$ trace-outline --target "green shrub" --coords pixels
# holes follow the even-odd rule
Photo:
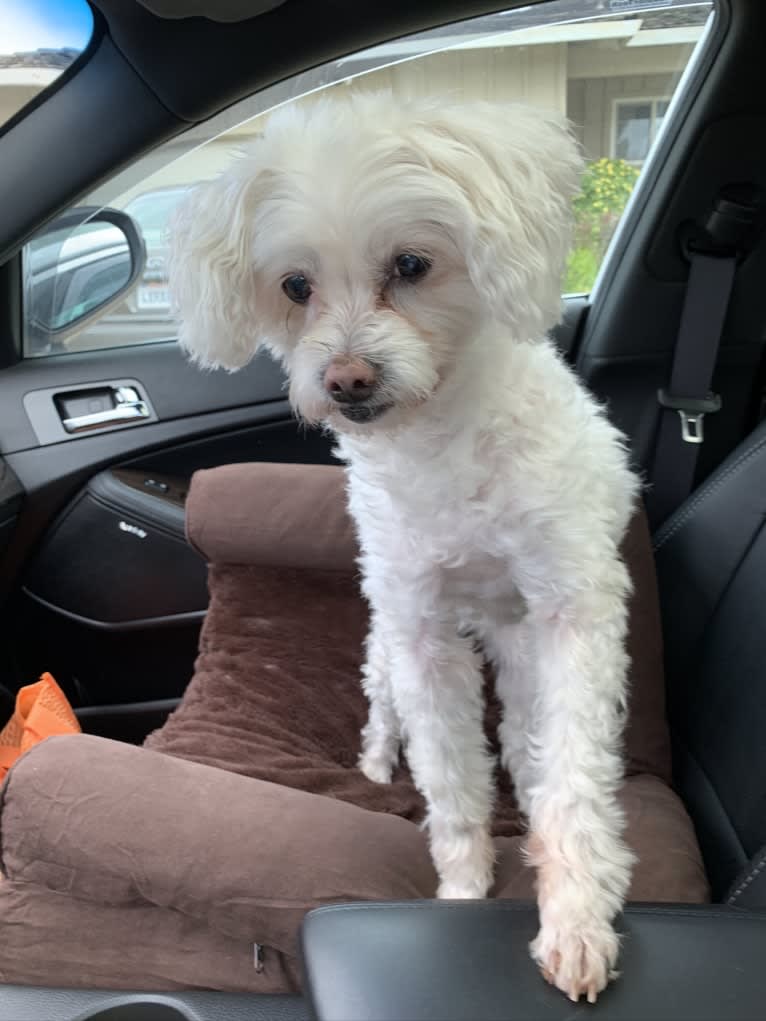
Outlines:
[[[599,258],[594,248],[581,246],[572,249],[569,253],[563,291],[570,294],[586,293],[590,291],[599,269]]]
[[[566,293],[586,292],[590,290],[610,240],[638,177],[639,169],[623,160],[603,158],[589,164],[583,176],[581,190],[574,202],[575,219],[574,242],[568,262],[564,289]]]

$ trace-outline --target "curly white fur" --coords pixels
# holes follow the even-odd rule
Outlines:
[[[496,669],[503,708],[502,753],[529,821],[528,857],[537,870],[541,929],[531,949],[545,976],[573,998],[595,998],[613,973],[619,943],[612,927],[629,885],[631,856],[622,842],[623,820],[616,796],[622,777],[621,744],[626,692],[626,605],[631,583],[618,551],[638,490],[620,437],[545,336],[560,316],[560,280],[569,241],[570,209],[581,169],[580,156],[563,123],[548,113],[517,106],[396,101],[384,94],[289,108],[272,117],[262,138],[218,180],[200,186],[182,208],[174,226],[172,284],[182,320],[181,341],[200,364],[237,369],[265,344],[288,368],[293,406],[302,417],[334,429],[347,467],[349,506],[359,532],[364,587],[372,619],[363,682],[371,705],[360,764],[371,780],[387,782],[403,739],[413,775],[427,802],[431,847],[443,898],[485,897],[492,881],[492,765],[483,734],[479,642]],[[340,357],[375,368],[377,386],[369,402],[377,417],[355,425],[328,392],[325,372]],[[400,253],[418,254],[430,268],[415,282],[396,276],[395,259]],[[298,273],[312,289],[305,304],[290,303],[280,284]]]

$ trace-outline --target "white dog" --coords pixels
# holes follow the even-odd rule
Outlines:
[[[613,974],[619,943],[612,924],[628,890],[632,858],[622,841],[623,819],[616,797],[622,779],[621,742],[626,696],[626,604],[631,584],[618,550],[638,491],[621,438],[545,336],[561,315],[560,284],[581,163],[576,145],[557,116],[519,106],[400,100],[381,94],[288,108],[271,117],[262,138],[221,177],[197,188],[174,224],[172,284],[182,323],[180,340],[200,364],[237,369],[264,344],[288,369],[291,402],[302,419],[332,428],[347,468],[350,509],[359,531],[364,591],[372,610],[364,683],[371,707],[359,766],[372,781],[388,782],[403,738],[412,774],[428,805],[427,825],[442,898],[484,898],[492,881],[492,765],[482,729],[482,685],[476,639],[494,665],[503,708],[502,754],[529,822],[528,857],[536,868],[541,927],[531,950],[545,977],[569,995],[593,1000]]]

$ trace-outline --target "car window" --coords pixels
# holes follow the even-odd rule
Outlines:
[[[87,46],[93,33],[93,16],[87,0],[0,0],[0,130],[12,119],[18,115],[65,72]]]
[[[272,110],[287,103],[310,104],[329,90],[369,91],[387,89],[402,97],[445,93],[500,102],[521,101],[567,114],[587,160],[581,192],[575,201],[576,229],[564,284],[565,293],[588,294],[638,178],[671,114],[684,73],[703,46],[715,4],[680,0],[551,0],[545,3],[453,24],[358,52],[283,82],[248,99],[156,150],[98,189],[85,201],[89,207],[109,205],[128,212],[137,223],[146,244],[146,264],[138,283],[122,304],[54,348],[27,333],[26,356],[171,340],[175,334],[166,272],[168,218],[188,188],[221,172],[244,146],[261,132]],[[24,272],[27,288],[34,286],[34,273]],[[93,259],[92,272],[98,273],[98,259]]]
[[[170,188],[144,194],[128,203],[125,209],[138,223],[145,235],[154,231],[160,233],[165,229],[169,217],[179,200],[185,192],[185,188]]]

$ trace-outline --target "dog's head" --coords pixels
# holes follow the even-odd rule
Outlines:
[[[478,356],[470,348],[491,323],[501,324],[511,340],[538,340],[560,316],[560,281],[569,240],[571,205],[582,169],[578,151],[563,122],[554,115],[521,106],[481,103],[401,102],[381,94],[287,108],[271,117],[262,137],[219,178],[196,188],[177,213],[172,229],[171,284],[181,321],[180,341],[200,364],[235,369],[248,362],[262,343],[281,359],[289,373],[291,402],[307,422],[325,421],[338,430],[370,430],[375,422],[394,424],[429,399],[462,359]]]

